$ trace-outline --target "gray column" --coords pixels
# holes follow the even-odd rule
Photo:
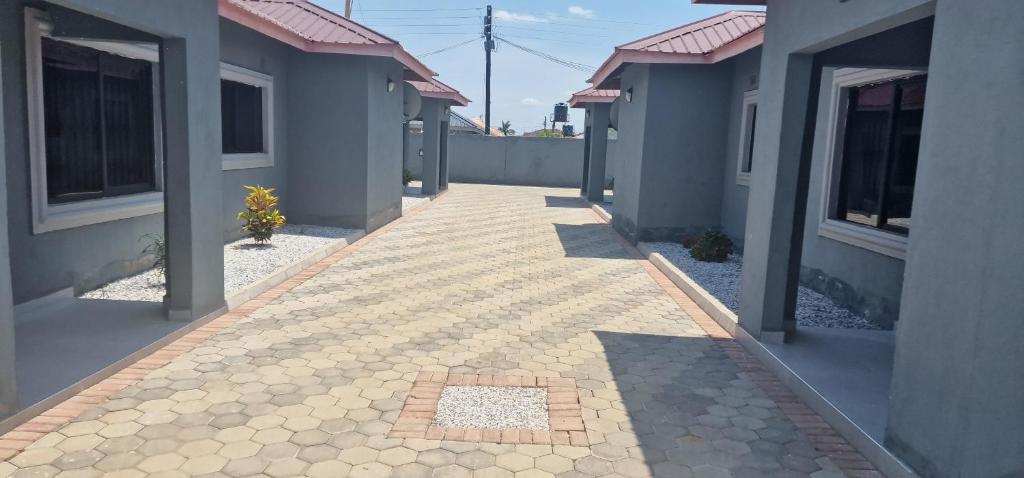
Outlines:
[[[10,252],[8,239],[6,169],[5,150],[6,146],[4,134],[3,115],[0,113],[0,419],[14,413],[17,409],[15,354],[15,329],[10,268]],[[2,94],[0,94],[0,112],[4,111],[3,106]],[[2,72],[0,72],[0,85],[3,84]]]
[[[782,95],[763,95],[759,107],[754,161],[759,173],[752,176],[748,204],[739,322],[748,333],[762,341],[781,342],[795,329],[795,306],[798,285],[811,146],[809,142],[813,135],[814,110],[819,92],[820,68],[815,68],[811,55],[789,55],[784,65],[763,65],[760,91],[782,91]],[[777,58],[766,50],[764,58]]]
[[[167,39],[162,43],[160,68],[162,73],[165,157],[165,233],[168,247],[167,286],[166,306],[172,320],[196,320],[225,307],[223,272],[223,245],[220,216],[222,212],[221,127],[219,108],[210,105],[220,105],[219,84],[220,77],[218,33],[214,31],[207,37],[191,37],[188,43],[182,39]]]
[[[440,188],[440,165],[441,113],[444,109],[440,100],[429,98],[424,98],[422,103],[421,112],[423,123],[423,136],[422,193],[428,195],[438,194]]]
[[[449,156],[448,151],[450,128],[450,122],[446,114],[445,121],[441,122],[440,137],[439,164],[439,190],[447,190],[449,182]]]
[[[589,155],[586,192],[588,200],[599,203],[603,202],[604,196],[608,128],[610,107],[610,103],[596,103],[591,106],[591,124],[588,142]]]
[[[1024,325],[1022,314],[1024,296],[1024,216],[1019,208],[1024,201],[1024,134],[1024,93],[1020,79],[1024,70],[1024,10],[1014,1],[967,2],[940,0],[936,7],[927,94],[913,202],[913,213],[897,336],[886,444],[925,477],[1019,477],[1024,471]]]
[[[587,105],[585,109],[584,138],[584,147],[583,164],[582,179],[580,187],[581,196],[586,197],[587,195],[588,181],[590,154],[591,120],[591,116],[590,105]]]

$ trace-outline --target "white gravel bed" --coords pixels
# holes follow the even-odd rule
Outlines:
[[[419,205],[430,201],[430,197],[423,195],[421,187],[412,185],[413,184],[418,184],[418,182],[414,183],[410,183],[411,185],[403,187],[402,208],[403,212],[407,211]]]
[[[657,242],[650,244],[652,250],[660,254],[686,274],[733,312],[737,312],[739,304],[738,296],[742,265],[742,256],[732,254],[724,263],[702,262],[691,257],[689,250],[680,244]],[[796,318],[798,326],[857,329],[880,329],[878,325],[836,304],[829,298],[815,291],[802,286],[798,290]]]
[[[269,245],[256,245],[250,237],[229,243],[224,246],[224,276],[225,292],[229,294],[244,288],[271,274],[282,267],[289,265],[343,238],[356,232],[355,230],[331,227],[299,225],[285,225],[275,233]],[[164,277],[157,270],[151,269],[127,278],[109,283],[102,287],[86,293],[81,297],[95,299],[145,301],[161,302],[165,293]]]
[[[547,403],[547,392],[546,388],[530,387],[458,386],[446,386],[442,391],[433,423],[438,426],[450,428],[510,429],[549,430]]]

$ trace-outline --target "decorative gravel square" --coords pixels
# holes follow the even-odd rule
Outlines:
[[[549,430],[548,409],[547,403],[548,395],[546,388],[532,387],[464,386],[445,386],[442,392],[432,424],[447,428],[514,429],[539,430]]]

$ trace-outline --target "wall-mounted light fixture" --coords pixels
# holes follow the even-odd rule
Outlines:
[[[628,88],[625,93],[625,97],[626,101],[631,103],[633,94],[633,90],[632,88]]]
[[[418,156],[422,157],[424,155],[424,151],[421,147],[418,151]]]
[[[391,78],[387,78],[387,90],[389,93],[394,91],[395,89],[395,83]]]

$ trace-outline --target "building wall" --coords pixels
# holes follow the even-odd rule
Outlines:
[[[368,57],[367,62],[367,81],[365,93],[368,99],[368,113],[365,119],[367,123],[367,174],[365,178],[367,193],[366,204],[367,224],[364,229],[373,230],[401,216],[402,185],[401,184],[403,155],[402,142],[402,124],[404,120],[404,113],[402,80],[403,72],[400,64],[392,59]],[[394,82],[395,87],[393,92],[387,92],[387,83],[389,79]]]
[[[1024,177],[1024,114],[1024,91],[1020,90],[1024,66],[1024,10],[1013,0],[978,2],[940,0],[936,8],[927,98],[913,207],[914,223],[910,241],[895,360],[887,444],[925,477],[1024,477],[1024,329],[1020,310],[1024,300],[1024,216],[1018,207],[1024,200],[1020,179]]]
[[[290,198],[288,187],[288,154],[289,134],[287,113],[289,109],[288,84],[288,59],[294,50],[286,45],[233,22],[221,18],[221,62],[263,73],[273,77],[274,91],[274,165],[270,167],[230,170],[223,171],[223,223],[225,240],[229,241],[244,236],[240,229],[241,222],[236,219],[236,214],[244,208],[245,185],[260,185],[277,189],[275,193],[280,199],[279,208],[287,218]]]
[[[5,137],[3,108],[4,100],[0,93],[0,417],[4,417],[14,412],[17,407],[15,339],[15,328],[11,285],[10,254],[7,221],[8,201],[6,193],[6,168]],[[0,61],[0,86],[5,80],[2,61]],[[2,59],[2,51],[0,51],[0,59]]]
[[[743,101],[745,92],[757,90],[760,68],[761,48],[757,47],[727,61],[732,64],[733,69],[730,96],[727,140],[725,144],[725,154],[722,164],[724,170],[722,187],[721,220],[721,228],[734,242],[737,246],[742,246],[746,220],[746,214],[749,186],[737,183],[738,156],[740,152],[741,136],[741,125],[743,118]]]
[[[448,148],[450,181],[457,182],[562,187],[578,187],[582,178],[583,158],[583,141],[578,139],[522,137],[509,137],[450,134]],[[405,166],[418,180],[422,170],[422,158],[417,154],[422,145],[423,135],[419,133],[410,133],[405,153]],[[606,178],[609,182],[619,168],[616,153],[616,140],[610,140]]]
[[[722,189],[731,100],[732,66],[729,62],[712,65],[632,65],[626,68],[621,81],[623,91],[633,89],[632,102],[622,102],[619,113],[619,154],[629,162],[624,164],[623,185],[617,183],[616,204],[625,197],[629,208],[621,210],[613,205],[613,224],[625,235],[635,241],[675,240],[721,225]],[[631,196],[638,202],[634,212]],[[633,125],[639,118],[643,118],[642,123]]]
[[[146,268],[150,262],[139,258],[144,244],[138,242],[143,235],[164,230],[162,215],[156,214],[33,235],[32,231],[29,144],[23,3],[14,1],[0,2],[0,59],[4,76],[2,88],[4,114],[8,210],[7,221],[10,248],[14,253],[10,255],[11,276],[17,278],[12,285],[14,303],[20,303],[71,287],[81,291]],[[173,24],[180,21],[179,15],[170,15],[167,21]]]

